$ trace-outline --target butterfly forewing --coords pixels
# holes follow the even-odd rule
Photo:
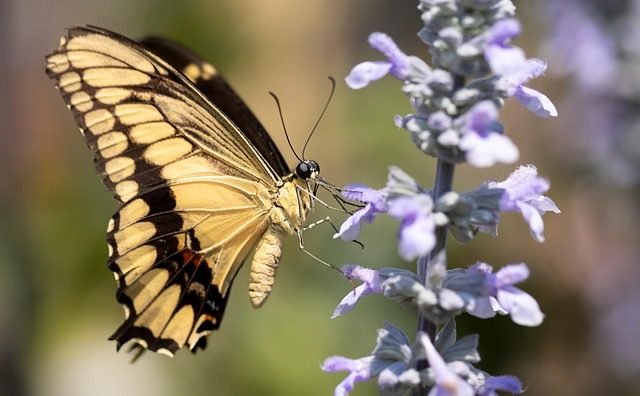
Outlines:
[[[268,235],[268,244],[257,257],[265,257],[274,273],[266,282],[272,282],[284,233],[292,233],[300,226],[311,206],[308,195],[303,196],[304,208],[300,210],[298,190],[309,187],[295,180],[285,181],[286,163],[271,140],[252,114],[245,117],[225,115],[212,101],[235,98],[246,107],[227,85],[211,86],[212,93],[203,94],[179,70],[181,52],[174,52],[172,64],[162,59],[158,44],[149,51],[139,44],[115,33],[92,27],[71,28],[57,50],[47,57],[47,73],[55,82],[94,154],[96,167],[106,185],[122,204],[108,224],[109,267],[118,281],[117,299],[125,308],[125,321],[112,336],[120,345],[131,340],[146,348],[171,355],[185,344],[192,349],[204,345],[207,334],[219,327],[232,281],[243,261],[260,240]],[[255,123],[259,127],[246,135],[233,123]],[[251,267],[264,268],[263,263],[254,263]]]
[[[149,37],[139,41],[144,47],[160,57],[184,75],[194,84],[196,88],[221,110],[245,135],[280,176],[289,175],[291,171],[279,150],[265,129],[241,98],[223,77],[217,71],[211,64],[189,49],[177,43],[156,37]]]

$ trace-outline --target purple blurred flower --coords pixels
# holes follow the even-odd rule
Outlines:
[[[427,335],[421,334],[419,339],[426,352],[426,356],[431,370],[435,378],[436,386],[432,388],[428,395],[431,396],[475,396],[473,388],[450,368],[436,349]]]
[[[528,81],[543,74],[546,69],[546,65],[543,61],[536,59],[527,60],[522,49],[510,45],[509,41],[520,33],[521,28],[519,22],[513,19],[507,19],[497,22],[491,29],[488,42],[485,51],[485,57],[493,73],[501,76],[500,85],[508,97],[515,96],[528,110],[541,117],[557,117],[557,111],[550,99],[539,91],[523,86]]]
[[[369,356],[358,359],[351,359],[340,356],[333,356],[326,359],[323,363],[321,367],[323,371],[328,372],[349,371],[349,373],[345,379],[337,385],[334,392],[334,396],[346,396],[352,391],[356,383],[369,380],[372,376],[371,369],[371,365],[373,357]]]
[[[485,285],[488,290],[490,299],[495,311],[504,314],[509,314],[514,322],[520,325],[533,327],[541,324],[545,315],[540,310],[539,306],[535,299],[527,293],[513,286],[527,279],[529,275],[529,270],[525,263],[506,265],[493,275],[491,266],[484,263],[478,263],[471,267],[468,271],[480,271],[486,273]]]
[[[409,68],[409,61],[408,56],[399,49],[391,37],[383,33],[376,32],[369,35],[369,44],[375,49],[379,51],[387,57],[388,61],[367,62],[363,62],[355,66],[345,79],[347,85],[353,89],[360,89],[365,87],[370,83],[379,79],[389,74],[399,79],[406,79]]]
[[[634,37],[631,29],[617,28],[624,24],[615,18],[594,18],[591,14],[599,15],[598,8],[607,9],[608,5],[598,6],[594,4],[585,5],[582,0],[565,0],[557,2],[548,2],[549,13],[553,26],[547,46],[547,50],[553,58],[554,72],[570,75],[589,91],[593,90],[608,93],[621,75],[616,73],[619,65],[616,51],[616,32],[626,39],[630,39]],[[634,22],[638,19],[630,12],[628,17]],[[613,27],[613,31],[607,31],[607,24]]]
[[[500,210],[505,212],[512,211],[520,212],[528,223],[531,234],[538,242],[544,242],[544,235],[543,237],[544,226],[542,215],[546,212],[551,211],[555,213],[560,213],[560,211],[553,201],[542,194],[549,189],[549,182],[543,178],[537,175],[537,169],[532,165],[518,167],[505,181],[496,183],[490,183],[490,187],[506,189],[499,204]]]
[[[433,202],[430,196],[425,194],[420,194],[413,196],[402,196],[388,202],[388,214],[400,220],[401,224],[398,237],[399,241],[399,253],[402,258],[409,261],[428,254],[433,248],[435,244],[435,223],[432,212]]]
[[[503,375],[501,376],[489,376],[480,388],[476,390],[476,394],[480,396],[498,396],[497,390],[508,392],[512,394],[519,394],[524,392],[522,384],[516,377],[508,375]]]
[[[370,294],[382,293],[382,281],[378,272],[378,271],[358,266],[344,266],[342,270],[345,277],[350,280],[361,280],[363,283],[347,294],[342,300],[336,308],[331,318],[335,318],[352,310],[360,298]]]
[[[353,184],[345,187],[343,194],[347,199],[354,200],[365,203],[365,207],[358,210],[341,225],[339,232],[334,235],[334,238],[339,238],[346,241],[351,241],[356,239],[360,234],[362,222],[371,223],[374,219],[376,214],[386,212],[386,207],[384,189],[380,190],[375,190],[369,187],[359,184]]]
[[[490,101],[484,101],[478,103],[471,108],[467,114],[464,127],[464,133],[458,146],[466,153],[466,158],[469,163],[477,167],[486,167],[494,165],[496,162],[505,163],[510,163],[514,162],[518,159],[519,153],[517,147],[512,143],[510,139],[495,130],[497,124],[498,110],[494,103]]]

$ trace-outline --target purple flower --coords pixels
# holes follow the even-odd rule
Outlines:
[[[389,201],[388,204],[388,213],[401,221],[398,239],[399,239],[399,253],[402,258],[409,261],[428,254],[433,248],[435,244],[435,223],[432,212],[433,204],[431,197],[425,194],[419,194],[414,196],[402,196]]]
[[[495,105],[490,101],[484,101],[478,103],[472,107],[466,115],[465,124],[463,128],[464,133],[459,144],[460,149],[464,151],[467,162],[477,167],[486,167],[491,166],[498,162],[503,163],[510,163],[514,162],[518,159],[519,153],[517,147],[513,144],[509,138],[495,131],[498,115],[498,110]]]
[[[361,280],[363,283],[347,294],[342,300],[336,308],[331,318],[335,318],[352,310],[360,298],[370,294],[378,293],[382,293],[382,281],[378,272],[378,271],[358,266],[344,266],[342,270],[345,277],[350,280]]]
[[[521,27],[518,21],[514,19],[504,19],[499,21],[493,26],[489,32],[489,40],[485,52],[485,57],[492,71],[497,74],[502,75],[508,75],[517,73],[526,66],[527,61],[524,51],[517,47],[509,45],[510,40],[518,35],[521,31]]]
[[[450,368],[436,349],[427,335],[421,334],[419,339],[426,352],[426,356],[431,370],[435,378],[436,386],[432,388],[428,395],[431,396],[475,396],[473,388]]]
[[[379,51],[387,57],[388,61],[367,62],[363,62],[355,66],[348,75],[345,80],[347,85],[353,89],[360,89],[366,87],[369,83],[377,80],[389,74],[399,79],[405,79],[408,73],[409,67],[409,57],[401,51],[390,37],[384,33],[374,32],[369,37],[369,44],[375,49]]]
[[[334,396],[346,396],[352,391],[356,383],[369,380],[371,377],[371,365],[373,357],[369,356],[358,359],[351,359],[340,356],[334,356],[326,359],[323,363],[321,367],[323,371],[328,372],[349,371],[349,373],[345,379],[337,385],[334,392]]]
[[[505,181],[496,183],[490,183],[490,187],[506,189],[499,203],[500,210],[505,212],[514,211],[520,212],[528,223],[531,234],[538,242],[544,242],[544,235],[543,237],[544,226],[542,215],[546,212],[551,211],[555,213],[560,213],[560,211],[552,200],[542,194],[549,189],[549,182],[543,178],[537,175],[537,169],[532,165],[518,167]]]
[[[521,382],[516,377],[508,375],[503,375],[501,376],[489,376],[483,385],[478,389],[476,391],[478,396],[498,396],[497,390],[508,392],[512,394],[519,394],[524,392]]]
[[[498,22],[493,26],[489,34],[489,40],[485,49],[485,57],[493,73],[502,77],[499,84],[508,97],[515,96],[528,110],[541,117],[557,117],[557,111],[550,99],[540,92],[524,86],[527,81],[543,74],[546,69],[546,65],[543,61],[536,59],[527,60],[522,49],[509,45],[509,41],[520,33],[521,28],[519,23],[512,19],[506,19]]]
[[[469,271],[481,271],[487,274],[485,281],[485,285],[489,292],[494,310],[503,314],[509,314],[514,322],[520,325],[533,327],[541,324],[545,315],[540,310],[539,306],[535,299],[527,293],[513,286],[514,284],[519,283],[527,279],[529,275],[529,270],[525,263],[507,265],[492,275],[492,268],[483,262],[470,267]]]
[[[528,110],[542,118],[555,117],[558,115],[557,110],[549,98],[537,90],[520,85],[516,90],[515,96],[518,101],[525,106]]]
[[[386,206],[384,198],[384,190],[375,190],[369,187],[359,184],[353,184],[345,187],[343,194],[347,199],[354,200],[366,203],[365,207],[357,211],[344,222],[341,226],[339,232],[334,235],[334,238],[339,238],[346,241],[351,241],[356,239],[360,234],[362,222],[371,223],[374,219],[376,214],[386,212]]]
[[[601,19],[589,15],[592,7],[584,7],[582,0],[566,0],[558,2],[552,2],[548,4],[549,16],[553,21],[553,30],[549,38],[548,46],[554,59],[555,70],[573,77],[588,90],[608,92],[620,76],[615,73],[618,68],[618,60],[616,52],[616,32],[636,43],[637,39],[633,40],[633,34],[628,31],[636,27],[635,22],[630,29],[622,29],[614,28],[612,32],[606,31],[606,25],[602,26]],[[608,19],[605,21],[612,26],[621,25],[621,21]],[[638,17],[629,12],[628,17],[635,21]]]

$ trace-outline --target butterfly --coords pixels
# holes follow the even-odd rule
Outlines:
[[[137,42],[105,29],[88,26],[70,28],[57,49],[46,57],[46,72],[55,84],[95,157],[96,170],[120,205],[107,227],[108,266],[117,280],[117,300],[124,307],[125,320],[110,338],[117,341],[118,349],[126,343],[170,356],[183,347],[196,351],[205,347],[207,336],[220,326],[232,283],[243,262],[253,252],[250,270],[249,295],[253,307],[261,307],[271,292],[286,236],[300,233],[313,207],[320,167],[314,160],[301,160],[292,172],[272,139],[244,102],[210,64],[182,45],[162,39],[150,38]]]

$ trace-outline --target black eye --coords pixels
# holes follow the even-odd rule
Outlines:
[[[319,173],[319,167],[318,163],[312,160],[308,160],[299,163],[296,167],[295,174],[300,178],[305,180],[313,177]]]

